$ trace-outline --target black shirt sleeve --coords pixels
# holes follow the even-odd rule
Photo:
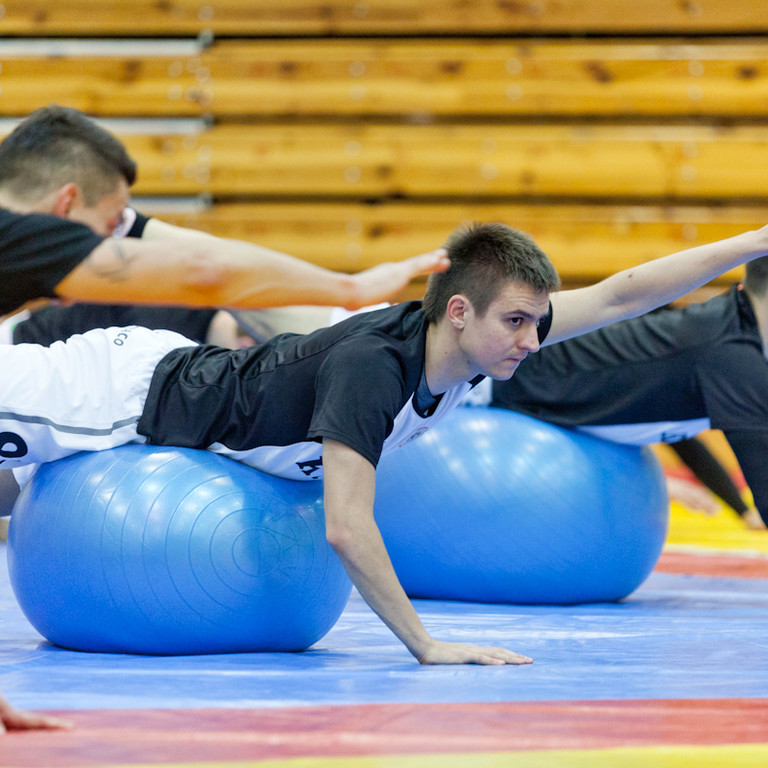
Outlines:
[[[553,320],[553,308],[550,300],[548,314],[544,316],[539,323],[537,331],[538,331],[538,339],[540,344],[542,344],[549,334]]]
[[[385,339],[367,339],[364,345],[357,341],[341,345],[325,360],[317,375],[316,402],[308,436],[315,439],[329,438],[345,444],[366,458],[375,467],[378,463],[385,440],[392,430],[395,417],[416,386],[417,381],[410,382],[410,387],[404,379],[403,366],[395,354],[391,354]]]
[[[114,236],[123,236],[137,238],[142,238],[146,226],[150,218],[144,215],[132,208],[127,208],[125,214],[125,220],[123,225],[124,231],[116,232]]]
[[[54,298],[56,286],[71,272],[102,242],[103,238],[84,225],[51,215],[43,214],[16,214],[2,210],[0,216],[0,315],[14,311],[28,301],[43,298]]]

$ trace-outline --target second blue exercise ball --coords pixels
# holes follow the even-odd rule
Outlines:
[[[411,597],[528,604],[569,604],[620,600],[644,582],[658,560],[667,532],[668,504],[662,468],[649,448],[623,445],[565,429],[500,408],[458,408],[419,439],[383,458],[377,471],[376,518],[401,583]]]

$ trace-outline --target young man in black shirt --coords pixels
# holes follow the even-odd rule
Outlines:
[[[5,458],[8,467],[53,460],[81,450],[99,450],[128,442],[179,445],[216,451],[267,472],[295,479],[323,479],[327,536],[363,597],[420,663],[520,664],[531,660],[505,649],[437,641],[424,628],[396,577],[373,516],[376,463],[383,452],[406,448],[485,377],[509,380],[530,352],[662,305],[743,262],[768,254],[768,227],[649,262],[582,289],[554,293],[559,281],[550,262],[528,237],[504,225],[486,223],[456,233],[449,242],[450,270],[432,276],[423,305],[416,301],[360,315],[307,335],[282,335],[256,348],[236,351],[192,343],[174,333],[136,328],[95,330],[45,348],[35,345],[0,346],[0,366],[11,373],[0,380],[0,428],[14,447]],[[20,386],[30,380],[52,382],[43,392]]]
[[[137,168],[119,141],[76,110],[50,106],[33,113],[0,144],[0,317],[16,311],[31,302],[47,299],[114,304],[174,305],[209,309],[213,307],[254,308],[292,304],[342,305],[353,309],[397,295],[416,276],[448,267],[443,250],[394,263],[381,265],[354,275],[339,274],[272,250],[244,242],[225,240],[150,220],[136,237],[114,237],[131,212],[128,203]],[[199,324],[201,317],[176,309],[147,311],[139,310],[128,320],[189,330],[191,321]],[[15,710],[0,696],[0,733],[6,728],[60,727],[60,721]],[[79,321],[90,325],[116,320],[117,306],[95,314],[81,307]]]
[[[396,296],[415,276],[447,267],[444,252],[438,251],[395,263],[383,264],[353,275],[337,273],[258,245],[213,237],[155,221],[137,238],[114,238],[114,234],[123,222],[137,169],[118,139],[75,110],[50,106],[34,113],[0,144],[0,316],[15,311],[31,300],[59,298],[71,301],[106,303],[133,303],[195,307],[255,308],[293,304],[320,304],[354,309]]]

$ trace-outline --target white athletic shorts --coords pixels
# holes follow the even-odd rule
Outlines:
[[[146,442],[136,431],[155,366],[171,349],[196,344],[183,336],[172,331],[158,331],[132,326],[124,328],[96,329],[46,347],[34,344],[0,345],[0,469],[11,469],[55,460],[82,451],[98,451],[129,443]],[[29,473],[19,472],[17,480]]]

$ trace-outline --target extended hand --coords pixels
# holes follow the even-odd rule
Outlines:
[[[677,501],[693,512],[700,512],[708,516],[714,516],[720,510],[720,506],[712,494],[702,486],[697,483],[680,478],[669,476],[666,480],[668,495],[670,499]]]
[[[441,249],[409,258],[399,262],[384,263],[358,273],[352,276],[355,284],[354,297],[346,309],[357,309],[384,301],[396,299],[398,294],[407,287],[413,278],[447,270],[450,265],[445,249]]]
[[[467,644],[433,641],[425,653],[418,658],[419,663],[427,665],[442,664],[521,665],[532,663],[532,658],[498,647],[486,647]]]

